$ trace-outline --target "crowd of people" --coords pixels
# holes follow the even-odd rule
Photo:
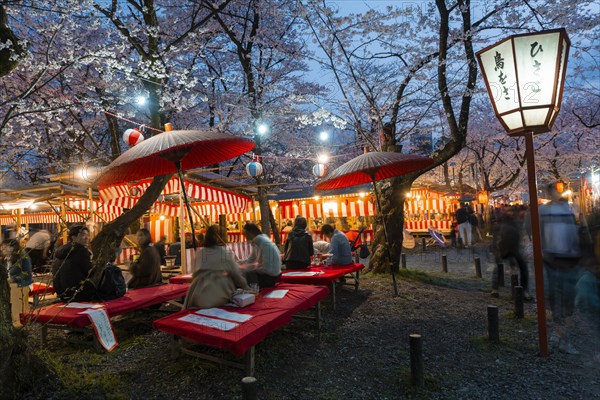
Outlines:
[[[282,251],[256,224],[248,223],[243,227],[244,236],[251,245],[250,256],[239,261],[227,246],[227,229],[216,224],[207,228],[205,234],[196,238],[196,253],[191,285],[185,300],[185,307],[206,308],[227,304],[239,290],[255,291],[275,285],[284,267],[290,269],[307,269],[318,255],[329,263],[339,265],[351,264],[360,235],[349,237],[328,223],[321,226],[321,233],[327,240],[314,241],[308,232],[306,218],[297,216],[290,228]],[[587,222],[582,216],[576,216],[566,200],[551,184],[547,189],[552,201],[539,207],[541,238],[547,303],[551,313],[551,341],[562,351],[573,354],[578,352],[570,337],[573,330],[573,315],[577,305],[588,312],[597,330],[596,358],[600,361],[600,215],[592,215]],[[2,266],[7,271],[10,283],[13,320],[18,325],[18,314],[28,310],[28,296],[34,273],[44,272],[51,263],[54,289],[61,301],[99,301],[97,282],[92,281],[92,255],[89,249],[90,233],[85,224],[75,224],[69,228],[67,243],[53,250],[52,234],[44,230],[32,233],[24,245],[15,238],[6,238],[1,245]],[[519,206],[503,206],[493,213],[492,248],[496,265],[492,279],[492,296],[498,296],[498,265],[505,263],[518,268],[519,284],[523,287],[526,301],[533,301],[529,286],[529,269],[522,251],[523,240],[526,235],[531,238],[530,219],[526,208]],[[152,245],[150,232],[143,228],[135,232],[139,254],[128,263],[125,273],[127,288],[137,288],[163,284],[162,268],[168,255],[179,256],[182,246],[194,247],[188,237],[183,244],[179,240],[167,247],[165,236]],[[472,246],[479,234],[473,210],[464,202],[456,214],[458,236],[466,247]]]

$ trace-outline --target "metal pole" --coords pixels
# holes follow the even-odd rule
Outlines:
[[[533,132],[525,134],[527,168],[530,203],[530,209],[532,233],[534,264],[535,275],[536,297],[539,344],[539,354],[542,358],[548,356],[547,328],[546,324],[544,283],[540,227],[536,178],[533,139]]]
[[[386,224],[385,217],[382,212],[379,196],[377,189],[374,175],[371,175],[372,182],[377,203],[378,210],[382,217],[382,222],[384,231],[384,235],[386,243],[386,247],[391,269],[392,279],[393,281],[394,293],[397,297],[398,293],[398,289],[395,273],[395,267],[392,259]]]

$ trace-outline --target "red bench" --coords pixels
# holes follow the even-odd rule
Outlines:
[[[32,284],[32,288],[29,293],[29,297],[33,297],[33,306],[36,307],[38,306],[40,297],[44,297],[47,295],[51,295],[56,294],[52,286],[48,284],[46,284],[39,282],[35,282]]]
[[[279,284],[273,288],[262,289],[254,304],[241,308],[223,306],[212,310],[221,310],[251,316],[249,320],[240,322],[229,330],[223,330],[187,321],[181,319],[189,316],[193,317],[204,310],[188,309],[157,320],[153,324],[155,328],[173,335],[173,349],[176,355],[181,352],[199,357],[214,362],[238,368],[245,369],[247,376],[254,376],[254,347],[272,332],[289,323],[298,312],[316,306],[316,314],[317,326],[320,330],[320,301],[328,295],[328,287],[303,285]],[[182,338],[193,343],[230,351],[234,355],[246,357],[244,363],[235,362],[196,351],[191,350],[182,343]],[[287,290],[286,295],[281,299],[264,297],[275,290]],[[211,318],[221,322],[220,318]]]
[[[89,304],[90,308],[101,304],[110,318],[153,306],[167,302],[172,302],[177,299],[185,297],[189,285],[171,284],[128,290],[126,294],[119,298],[102,302],[92,303],[82,303]],[[83,308],[77,308],[65,307],[68,303],[56,303],[36,309],[29,313],[20,315],[22,324],[31,323],[37,323],[42,324],[42,342],[45,346],[47,342],[47,335],[48,329],[58,329],[78,331],[82,331],[91,324],[90,320],[86,314],[82,314]]]
[[[319,266],[314,266],[308,269],[294,270],[291,269],[282,271],[282,275],[279,279],[280,282],[298,284],[320,285],[331,286],[333,304],[334,310],[336,306],[336,299],[335,284],[336,280],[343,278],[348,280],[344,284],[352,285],[357,292],[360,282],[360,272],[365,266],[359,263],[344,265],[330,265],[329,267]]]

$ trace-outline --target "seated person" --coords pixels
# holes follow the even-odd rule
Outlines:
[[[318,241],[313,242],[313,247],[317,252],[317,254],[328,254],[330,250],[330,243],[326,241],[322,240],[318,240]]]
[[[63,301],[93,301],[97,299],[95,285],[91,282],[90,277],[93,267],[91,260],[91,254],[88,248],[90,237],[88,228],[82,224],[75,224],[69,229],[68,238],[68,243],[58,248],[55,253],[55,259],[52,266],[53,280],[53,287],[59,298]]]
[[[180,266],[181,264],[181,240],[178,236],[173,243],[169,246],[168,251],[168,255],[170,256],[174,256],[176,257],[174,263],[175,266]]]
[[[294,227],[287,237],[284,248],[284,262],[287,269],[301,269],[308,268],[311,263],[311,257],[314,251],[312,237],[306,232],[307,222],[306,218],[299,216],[295,220]]]
[[[246,239],[250,241],[252,249],[250,255],[247,259],[240,261],[248,284],[258,284],[260,288],[270,287],[274,286],[281,273],[281,259],[279,250],[275,243],[272,242],[267,235],[263,234],[256,224],[248,223],[243,228]]]
[[[48,253],[51,243],[51,234],[46,230],[40,230],[31,235],[25,246],[25,250],[31,260],[33,271],[37,273],[49,272],[44,269],[46,263],[48,259]]]
[[[127,283],[128,288],[132,289],[157,285],[162,283],[162,276],[160,268],[160,255],[154,246],[151,246],[151,238],[150,233],[147,229],[143,228],[137,232],[136,237],[141,252],[138,258],[130,264],[129,271],[131,278]]]
[[[163,235],[164,236],[161,236],[159,241],[154,244],[154,246],[158,252],[160,257],[161,263],[161,265],[166,265],[165,256],[166,258],[166,249],[165,251],[166,245],[166,241],[167,237]]]
[[[330,262],[334,265],[345,265],[350,264],[353,262],[351,249],[349,241],[343,233],[336,229],[332,225],[326,224],[321,227],[321,233],[330,240]]]
[[[207,229],[204,240],[204,246],[196,251],[194,270],[191,284],[184,303],[184,308],[208,308],[222,306],[229,302],[237,288],[248,289],[247,283],[239,266],[236,262],[232,251],[226,248],[226,229],[218,225],[212,225]]]
[[[2,242],[0,249],[0,267],[8,271],[8,279],[10,286],[10,302],[11,306],[12,322],[14,326],[20,326],[19,314],[24,313],[29,311],[29,305],[28,301],[29,295],[29,287],[33,282],[33,275],[31,261],[29,257],[22,251],[18,240],[14,239],[7,239]]]

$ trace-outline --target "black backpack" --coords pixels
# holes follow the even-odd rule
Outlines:
[[[359,253],[359,257],[364,259],[369,257],[370,253],[368,246],[366,243],[362,243],[360,247]]]
[[[109,300],[121,297],[126,293],[126,284],[121,270],[118,266],[108,263],[107,263],[102,273],[97,289],[97,294],[100,300]]]

